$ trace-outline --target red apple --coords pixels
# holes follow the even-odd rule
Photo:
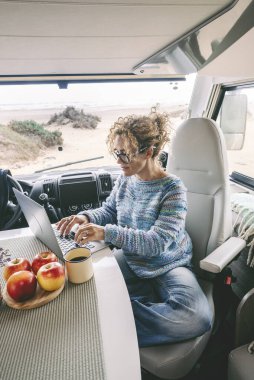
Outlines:
[[[65,280],[65,270],[63,266],[63,265],[58,262],[53,262],[46,264],[41,267],[40,268],[37,273],[37,278],[38,282],[42,289],[46,290],[47,291],[53,291],[58,289],[64,284]]]
[[[49,251],[44,251],[46,252],[41,252],[34,257],[32,263],[32,270],[34,273],[36,275],[40,267],[48,263],[52,262],[56,262],[58,261],[57,257],[53,252]]]
[[[8,278],[7,283],[7,291],[10,297],[12,297],[14,300],[19,302],[24,301],[31,298],[35,295],[37,284],[36,276],[31,272],[26,270],[22,270],[14,273]]]
[[[27,259],[23,258],[15,258],[13,259],[7,263],[3,269],[3,276],[6,282],[8,279],[13,273],[24,270],[31,271],[31,265],[29,261]]]

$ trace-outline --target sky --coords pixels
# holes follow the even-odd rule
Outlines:
[[[49,106],[53,106],[73,104],[85,104],[89,106],[93,106],[136,105],[163,103],[169,103],[173,105],[182,104],[188,104],[190,99],[191,94],[195,78],[195,75],[189,75],[186,81],[172,82],[142,82],[136,83],[132,82],[118,83],[98,83],[76,84],[69,84],[67,89],[59,89],[57,84],[45,85],[0,85],[0,109],[22,108],[27,106],[34,107],[40,105]]]

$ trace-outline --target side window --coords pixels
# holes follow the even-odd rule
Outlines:
[[[228,151],[229,169],[229,173],[237,174],[249,177],[254,180],[254,150],[253,146],[254,136],[254,87],[252,88],[244,88],[231,91],[226,91],[220,112],[216,122],[221,126],[224,133]],[[225,108],[227,112],[225,116]]]
[[[226,91],[217,122],[220,125],[225,137],[227,149],[229,165],[230,183],[230,196],[233,225],[233,235],[241,238],[246,241],[246,248],[243,249],[239,258],[230,264],[231,269],[239,278],[240,287],[237,283],[234,287],[234,291],[242,296],[248,291],[252,284],[254,261],[254,157],[254,91],[254,87],[244,88],[239,86]]]

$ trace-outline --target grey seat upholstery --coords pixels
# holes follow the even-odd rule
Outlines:
[[[230,201],[227,158],[223,135],[214,121],[206,118],[193,118],[185,121],[178,127],[172,143],[167,167],[167,171],[176,175],[182,179],[187,189],[188,209],[186,224],[186,228],[193,242],[193,259],[195,270],[199,278],[200,283],[208,299],[212,309],[214,311],[212,288],[212,282],[208,280],[199,264],[201,260],[213,251],[231,236],[232,228]],[[142,348],[140,350],[141,366],[149,372],[163,379],[178,379],[188,374],[198,360],[207,344],[212,331],[208,331],[202,336],[186,341],[166,345]]]
[[[243,298],[238,306],[236,314],[235,348],[231,351],[229,355],[228,370],[228,380],[253,380],[254,376],[254,307],[254,289],[251,289]]]
[[[245,344],[231,351],[229,356],[228,375],[228,380],[253,380],[254,376],[254,354],[249,352],[248,350],[249,344]]]

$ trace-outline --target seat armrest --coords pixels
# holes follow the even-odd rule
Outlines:
[[[200,261],[200,268],[209,272],[214,273],[220,273],[226,265],[232,261],[235,257],[246,245],[246,241],[240,238],[236,237],[231,237],[211,253],[205,258]]]

